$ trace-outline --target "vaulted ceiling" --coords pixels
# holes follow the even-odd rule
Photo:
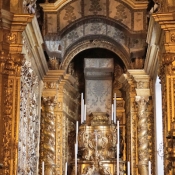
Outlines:
[[[97,48],[101,48],[109,50],[118,55],[123,62],[126,68],[130,68],[132,60],[136,58],[140,58],[144,59],[145,55],[146,45],[146,36],[148,25],[147,11],[148,5],[148,1],[138,0],[140,1],[130,0],[91,0],[87,1],[83,0],[60,0],[50,1],[46,0],[45,4],[42,0],[40,0],[44,15],[43,14],[44,22],[41,27],[41,28],[45,42],[45,49],[50,57],[57,57],[61,63],[61,68],[66,69],[73,58],[79,53],[87,49]]]

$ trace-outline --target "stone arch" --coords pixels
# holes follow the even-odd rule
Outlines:
[[[103,48],[111,51],[120,57],[120,58],[123,62],[127,70],[128,69],[130,68],[130,61],[129,56],[128,54],[124,52],[124,48],[120,47],[122,46],[117,47],[117,45],[105,40],[99,39],[95,39],[93,40],[85,40],[77,44],[73,47],[65,54],[64,59],[61,65],[60,66],[61,69],[67,70],[69,64],[74,57],[79,53],[87,49],[96,48]]]

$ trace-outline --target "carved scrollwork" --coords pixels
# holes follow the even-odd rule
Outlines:
[[[105,175],[112,175],[110,172],[110,168],[102,165],[103,164],[99,164],[99,167],[98,167],[94,165],[86,166],[83,170],[82,174],[80,175],[91,175],[95,174],[100,175],[98,174]]]
[[[82,159],[87,160],[99,160],[97,161],[103,160],[107,160],[108,158],[112,159],[116,157],[116,149],[117,137],[116,126],[105,129],[103,131],[95,129],[93,130],[87,128],[81,129],[79,131],[79,148],[81,155]],[[121,151],[123,151],[122,149]]]

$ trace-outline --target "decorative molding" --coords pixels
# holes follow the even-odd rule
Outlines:
[[[65,56],[65,58],[60,66],[60,68],[63,68],[61,69],[67,70],[69,64],[74,57],[76,55],[82,51],[90,48],[105,48],[110,50],[117,54],[122,60],[124,63],[127,69],[129,68],[129,63],[128,56],[127,56],[113,44],[104,40],[100,40],[96,39],[97,40],[93,40],[93,42],[92,42],[88,40],[86,40],[82,42],[77,44],[76,47],[71,49]]]

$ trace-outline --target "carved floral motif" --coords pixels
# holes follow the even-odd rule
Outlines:
[[[36,174],[38,169],[37,165],[38,161],[38,151],[39,130],[39,126],[38,105],[38,79],[31,67],[31,63],[28,61],[24,61],[21,72],[21,91],[20,100],[21,98],[20,111],[19,135],[18,154],[18,174]]]
[[[65,7],[65,12],[66,10],[65,15],[63,18],[65,20],[69,23],[70,23],[76,19],[76,17],[74,13],[74,7],[70,5],[69,5]]]
[[[92,11],[94,15],[97,15],[99,11],[102,11],[102,7],[101,9],[99,2],[101,0],[90,0],[91,2],[90,8],[89,11]]]
[[[12,128],[12,110],[13,98],[12,100],[13,92],[14,80],[8,80],[4,82],[5,96],[4,107],[5,107],[3,111],[4,115],[3,116],[3,129],[4,127],[3,134],[3,150],[4,150],[1,154],[2,157],[4,158],[3,163],[4,168],[3,175],[9,175],[10,173],[10,161],[9,161],[11,158],[11,146]]]

